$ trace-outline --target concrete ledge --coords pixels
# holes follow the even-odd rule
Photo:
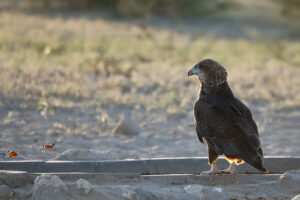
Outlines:
[[[162,174],[196,174],[209,169],[207,158],[202,157],[192,158],[160,158],[152,159],[130,160],[110,160],[76,161],[37,161],[33,160],[11,161],[0,161],[0,170],[26,171],[32,173],[46,173],[44,172],[53,173],[83,172],[92,173],[131,173],[147,175]],[[283,173],[287,171],[300,169],[300,158],[296,157],[266,157],[264,160],[264,164],[270,173]],[[262,173],[248,164],[237,166],[237,172],[241,174],[254,173]],[[224,159],[218,159],[217,165],[219,169],[224,169],[228,167],[228,162]]]
[[[282,174],[244,174],[222,175],[208,176],[210,175],[188,174],[177,174],[143,175],[131,173],[88,173],[84,172],[72,173],[63,173],[51,173],[51,175],[57,175],[61,179],[67,182],[76,182],[78,179],[83,178],[90,181],[91,183],[101,185],[117,184],[119,185],[132,183],[145,182],[149,182],[160,185],[174,185],[195,184],[199,184],[209,186],[213,186],[217,184],[227,185],[240,184],[252,184],[265,182],[272,181],[276,181]],[[4,173],[6,176],[3,177],[14,177],[9,179],[13,180],[20,185],[21,181],[30,177],[30,180],[27,182],[32,184],[37,177],[41,175],[41,173],[29,173],[17,171],[10,171],[0,170],[0,183]]]

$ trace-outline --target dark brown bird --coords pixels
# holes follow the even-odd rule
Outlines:
[[[235,166],[246,162],[265,173],[269,172],[263,167],[263,154],[260,142],[258,130],[256,124],[253,119],[251,112],[245,104],[235,97],[230,88],[227,81],[227,73],[224,67],[223,67],[215,61],[210,59],[206,59],[196,64],[188,73],[188,76],[197,75],[202,85],[199,97],[194,106],[194,112],[196,131],[200,142],[207,144],[208,150],[208,160],[211,167],[210,171],[202,173],[207,174],[228,173],[230,174],[235,172]],[[229,168],[219,172],[216,166],[216,161],[219,155],[223,155],[230,164]]]

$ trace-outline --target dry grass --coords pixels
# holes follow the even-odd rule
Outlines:
[[[300,45],[298,41],[272,39],[262,40],[211,38],[197,34],[178,33],[170,30],[156,28],[152,26],[143,26],[138,23],[127,23],[105,20],[101,17],[90,20],[84,15],[29,15],[22,13],[11,13],[1,12],[0,17],[0,22],[2,29],[0,33],[0,58],[1,64],[0,91],[2,95],[2,102],[9,106],[13,101],[21,100],[15,104],[20,108],[41,109],[40,102],[46,101],[50,108],[67,105],[74,101],[79,101],[91,104],[104,105],[124,105],[137,108],[145,108],[149,111],[158,111],[162,109],[171,114],[178,114],[187,112],[195,99],[198,89],[196,85],[197,81],[193,79],[187,79],[186,72],[198,60],[206,58],[213,58],[223,64],[229,71],[229,80],[238,96],[249,101],[259,101],[282,106],[299,105],[300,101],[299,81],[300,69],[300,61],[297,55],[300,49]]]

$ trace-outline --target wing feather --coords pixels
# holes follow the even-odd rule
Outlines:
[[[211,148],[220,155],[223,154],[236,156],[251,164],[255,163],[259,157],[262,158],[263,154],[261,148],[257,127],[252,117],[251,111],[241,101],[234,97],[232,98],[223,98],[211,96],[207,96],[199,99],[195,104],[194,111],[196,122],[196,129],[200,142],[203,136]]]

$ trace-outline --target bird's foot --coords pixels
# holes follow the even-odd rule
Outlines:
[[[228,174],[232,174],[236,173],[235,170],[235,163],[233,163],[235,162],[231,163],[228,169],[224,170],[218,170],[215,163],[212,164],[214,165],[212,165],[210,170],[208,171],[206,171],[199,174],[202,175],[211,175],[216,174],[221,175]]]
[[[209,175],[218,174],[221,172],[217,169],[215,161],[212,165],[210,170],[208,171],[201,172],[200,175]]]
[[[231,163],[228,169],[224,170],[221,170],[222,174],[235,174],[236,173],[235,168],[235,163]]]

